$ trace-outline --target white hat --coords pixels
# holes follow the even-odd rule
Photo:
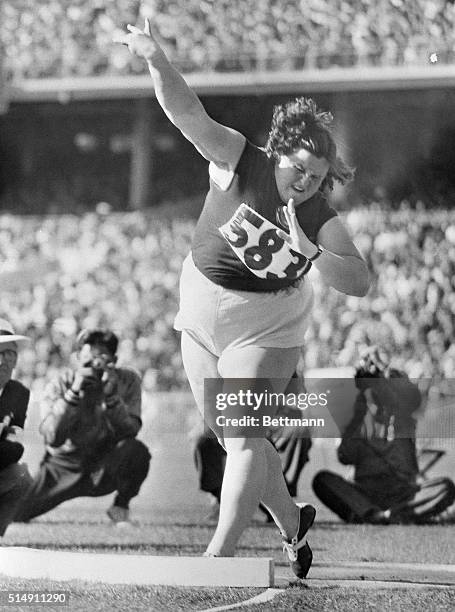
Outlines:
[[[30,338],[22,335],[17,335],[14,331],[13,327],[8,321],[4,319],[0,319],[0,344],[8,342],[15,342],[18,344],[24,343],[23,344],[30,342]]]

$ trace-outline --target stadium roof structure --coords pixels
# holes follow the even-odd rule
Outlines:
[[[190,86],[200,95],[258,95],[286,93],[372,91],[447,88],[455,87],[455,64],[440,64],[436,62],[423,66],[359,67],[316,70],[264,72],[187,73],[183,75]],[[9,101],[22,103],[55,101],[63,103],[79,100],[135,99],[154,96],[153,86],[150,75],[142,75],[28,79],[11,83],[8,94]]]

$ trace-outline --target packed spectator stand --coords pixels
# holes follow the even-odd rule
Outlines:
[[[21,353],[19,378],[25,382],[37,381],[41,384],[67,363],[73,350],[74,335],[79,328],[102,325],[112,327],[121,336],[120,359],[136,367],[144,377],[144,386],[149,392],[187,389],[180,356],[178,333],[173,330],[173,319],[178,305],[178,280],[182,261],[189,249],[195,222],[189,217],[173,216],[160,208],[142,212],[110,213],[105,205],[99,207],[99,212],[78,216],[67,215],[42,217],[3,216],[0,220],[0,246],[3,275],[19,266],[24,270],[32,269],[10,287],[4,281],[0,299],[0,311],[8,314],[15,327],[33,338],[32,346]],[[320,286],[316,271],[314,277],[316,303],[305,349],[307,367],[352,366],[360,345],[379,342],[388,348],[397,367],[402,367],[411,377],[436,379],[455,376],[455,353],[452,341],[455,329],[455,212],[412,209],[405,204],[394,213],[387,213],[376,203],[367,208],[355,209],[347,214],[346,221],[373,274],[372,288],[366,298],[346,297],[329,288]]]
[[[245,0],[176,0],[168,2],[161,0],[51,0],[3,0],[0,26],[6,66],[11,79],[75,76],[118,75],[146,72],[144,64],[136,58],[133,62],[126,49],[112,43],[113,34],[128,23],[142,24],[145,16],[149,17],[170,58],[183,71],[225,71],[321,69],[334,66],[385,65],[408,65],[428,63],[429,54],[436,52],[440,62],[453,62],[455,55],[455,5],[450,0],[375,0],[292,0],[287,2],[260,0],[253,4]]]

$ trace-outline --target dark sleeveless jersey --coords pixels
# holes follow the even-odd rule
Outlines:
[[[302,255],[291,250],[294,262],[278,275],[272,271],[268,271],[267,265],[277,256],[283,242],[262,218],[287,231],[277,220],[277,209],[283,205],[277,189],[275,178],[275,160],[269,159],[263,150],[246,141],[245,147],[236,168],[234,178],[225,192],[211,178],[209,191],[194,233],[192,252],[195,265],[211,281],[228,289],[260,292],[275,291],[292,285],[310,269],[311,263]],[[319,230],[326,221],[337,215],[320,193],[296,207],[297,218],[301,227],[310,240],[315,243]],[[242,246],[248,239],[249,243],[244,255],[243,262],[232,246]],[[231,220],[231,235],[229,239],[219,230]],[[244,227],[252,229],[252,239],[245,237]],[[245,213],[253,225],[244,222]],[[266,229],[261,233],[261,222]],[[249,268],[244,261],[250,262]],[[266,275],[261,278],[257,274]]]

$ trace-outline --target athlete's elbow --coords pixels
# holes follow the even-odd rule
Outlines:
[[[333,285],[338,289],[345,294],[355,297],[364,297],[368,292],[370,285],[370,278],[366,266],[357,266],[355,270],[351,270],[340,285],[343,285],[338,287]]]
[[[368,293],[370,286],[371,280],[366,265],[356,274],[355,281],[353,284],[352,291],[350,294],[356,297],[364,297]]]

